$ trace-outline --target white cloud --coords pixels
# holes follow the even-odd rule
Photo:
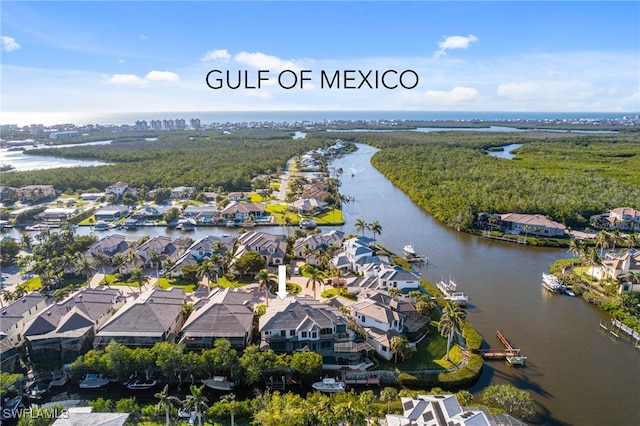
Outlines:
[[[439,50],[435,51],[434,54],[435,57],[439,57],[447,54],[446,51],[452,49],[467,49],[471,43],[473,43],[479,40],[478,38],[471,34],[467,36],[449,36],[439,43]]]
[[[159,82],[176,83],[180,81],[180,76],[175,73],[167,71],[154,71],[156,70],[150,72],[145,76],[145,80],[152,82]]]
[[[17,50],[21,48],[20,44],[18,44],[14,38],[6,36],[1,36],[2,48],[5,52],[9,52]]]
[[[257,69],[267,69],[271,71],[278,71],[287,69],[290,70],[298,70],[301,68],[290,60],[284,60],[277,57],[258,52],[252,53],[243,51],[235,55],[235,60],[242,64],[248,65]]]
[[[142,77],[132,74],[115,74],[104,78],[103,81],[107,84],[120,86],[139,87],[147,87],[151,85],[151,83],[178,83],[180,79],[179,75],[175,73],[167,71],[151,71]]]
[[[479,98],[479,92],[474,88],[458,86],[449,91],[445,91],[429,90],[424,94],[423,99],[431,103],[439,105],[448,105],[471,102]]]
[[[207,51],[201,59],[202,62],[214,61],[219,60],[226,63],[231,59],[231,55],[229,53],[226,49],[216,49],[218,50]]]
[[[120,64],[124,64],[126,61],[123,59],[118,59],[118,63]]]

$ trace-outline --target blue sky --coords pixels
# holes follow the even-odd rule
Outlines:
[[[2,48],[1,105],[3,112],[94,112],[260,110],[331,110],[600,111],[640,111],[640,2],[206,2],[78,2],[30,2],[4,1],[0,4]],[[321,87],[320,71],[350,70],[414,70],[420,82],[414,89],[330,89]],[[261,89],[211,90],[205,83],[206,73],[213,69],[236,71],[247,70],[250,85],[256,85],[257,70],[271,70]],[[286,90],[278,85],[278,73],[283,70],[310,70],[305,87]]]

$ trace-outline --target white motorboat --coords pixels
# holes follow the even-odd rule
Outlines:
[[[225,376],[215,376],[210,379],[202,380],[203,384],[212,389],[219,390],[223,390],[227,391],[232,389],[234,385],[233,382],[228,381]]]
[[[463,292],[454,292],[448,297],[446,299],[453,303],[456,303],[462,307],[466,307],[468,303],[468,296]]]
[[[92,389],[99,388],[108,384],[110,380],[101,376],[97,374],[87,374],[84,380],[79,383],[79,387],[85,389]]]
[[[340,392],[345,391],[345,382],[337,381],[333,378],[324,378],[321,382],[317,382],[312,385],[313,389],[323,392],[329,392],[327,393]]]
[[[543,273],[542,286],[548,290],[555,293],[561,293],[564,289],[564,285],[555,275]]]
[[[299,226],[304,229],[313,229],[317,227],[317,222],[313,220],[309,219],[302,219],[300,222]]]
[[[575,297],[576,295],[572,290],[567,287],[566,286],[563,290],[564,294],[569,295],[567,296]]]
[[[136,390],[143,390],[148,389],[156,385],[156,380],[148,379],[146,380],[136,380],[127,384],[127,388],[129,389]]]
[[[409,245],[405,245],[403,249],[403,255],[406,257],[415,257],[418,255],[417,254],[414,248],[411,244],[407,244]]]

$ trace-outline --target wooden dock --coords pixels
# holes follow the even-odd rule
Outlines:
[[[483,231],[482,236],[484,238],[508,242],[521,244],[526,245],[528,240],[524,237],[511,238],[500,236],[496,236],[491,234],[491,232],[487,231]]]
[[[520,349],[514,348],[500,330],[497,330],[497,336],[501,343],[504,345],[505,349],[501,350],[495,350],[489,349],[480,351],[481,356],[485,359],[505,359],[511,365],[525,365],[527,357],[521,355]]]

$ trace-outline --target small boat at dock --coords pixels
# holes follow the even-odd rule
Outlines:
[[[323,392],[332,393],[337,392],[341,392],[345,390],[345,383],[341,381],[338,381],[333,378],[324,378],[321,382],[317,382],[313,383],[312,387],[316,390]]]
[[[133,390],[145,390],[150,388],[156,385],[156,380],[149,379],[147,380],[136,380],[127,384],[127,388]]]
[[[234,385],[233,382],[228,381],[225,376],[214,376],[213,378],[209,379],[202,380],[202,383],[208,387],[215,390],[222,390],[227,391],[232,389]]]
[[[84,380],[79,383],[79,387],[83,389],[95,389],[104,386],[110,382],[110,380],[101,376],[97,374],[87,374]]]
[[[416,251],[412,244],[409,244],[404,246],[403,251],[403,256],[407,261],[412,262],[423,262],[427,261],[426,257],[416,252]]]

